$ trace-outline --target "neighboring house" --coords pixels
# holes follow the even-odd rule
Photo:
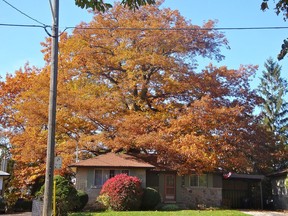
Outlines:
[[[163,203],[176,203],[188,208],[219,207],[223,206],[223,195],[225,195],[224,200],[228,198],[234,203],[239,203],[250,194],[250,190],[254,190],[253,194],[261,194],[261,183],[262,176],[254,175],[245,175],[235,176],[235,173],[224,180],[222,173],[211,173],[199,175],[195,174],[179,176],[176,171],[158,162],[156,157],[144,157],[136,156],[120,153],[108,153],[75,163],[69,166],[76,168],[76,188],[87,192],[89,196],[89,204],[94,204],[102,186],[106,180],[120,173],[126,173],[130,175],[139,177],[142,181],[142,186],[155,188],[160,194]],[[229,198],[232,193],[230,189],[235,190],[236,198]],[[250,205],[251,208],[261,208],[261,205]],[[245,184],[245,186],[236,186],[238,183]],[[231,205],[228,207],[239,207]],[[258,185],[256,188],[252,185]]]
[[[269,175],[271,181],[272,187],[273,205],[275,209],[283,209],[287,210],[288,208],[288,190],[287,186],[288,176],[288,169],[273,173]]]
[[[4,180],[10,176],[10,174],[6,172],[0,170],[0,197],[4,195]]]
[[[4,181],[5,180],[11,175],[5,171],[7,171],[7,163],[8,161],[6,157],[5,158],[5,153],[3,156],[2,153],[2,148],[0,151],[1,160],[0,161],[0,197],[4,195],[4,189],[5,191],[4,184],[5,186]]]

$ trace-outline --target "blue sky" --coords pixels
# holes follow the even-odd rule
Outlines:
[[[179,10],[181,14],[192,22],[192,24],[201,25],[206,21],[210,19],[219,21],[217,27],[261,27],[288,26],[287,22],[283,21],[282,16],[276,16],[272,8],[264,13],[260,9],[261,0],[252,1],[248,0],[166,0],[163,6]],[[259,69],[252,86],[257,87],[259,77],[264,69],[263,65],[267,58],[271,57],[276,60],[277,55],[280,49],[283,39],[288,38],[288,29],[280,30],[229,30],[224,31],[231,48],[230,50],[223,49],[222,54],[226,56],[225,60],[219,63],[211,62],[217,65],[226,65],[232,69],[237,69],[241,65],[253,64],[254,65],[259,65]],[[5,77],[5,73],[12,73],[24,65],[27,61],[32,65],[43,66],[43,57],[40,44],[47,36],[46,32],[41,28],[32,28],[8,27],[0,26],[0,76]],[[35,19],[50,26],[52,18],[50,9],[49,0],[5,0]],[[82,21],[89,22],[92,16],[84,9],[76,7],[73,0],[60,0],[60,27],[74,26],[78,24]],[[25,24],[39,25],[36,22],[24,16],[9,6],[2,0],[0,0],[0,23]],[[282,66],[282,76],[288,79],[288,57],[278,63]],[[201,61],[202,68],[212,61],[210,60]]]

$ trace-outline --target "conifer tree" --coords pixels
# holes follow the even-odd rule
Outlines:
[[[261,107],[262,111],[262,124],[266,127],[268,131],[274,133],[277,138],[277,143],[287,144],[288,126],[287,128],[288,122],[288,117],[287,113],[288,104],[285,100],[285,95],[287,92],[287,81],[281,77],[281,66],[275,61],[271,58],[269,58],[264,65],[266,69],[263,73],[260,79],[261,83],[260,83],[258,88],[260,94],[263,99],[263,102]]]

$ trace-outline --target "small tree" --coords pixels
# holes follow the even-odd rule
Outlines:
[[[102,188],[98,201],[108,208],[114,210],[119,211],[132,210],[136,210],[140,208],[143,191],[141,185],[141,181],[139,178],[126,175],[127,174],[120,174],[106,181]]]

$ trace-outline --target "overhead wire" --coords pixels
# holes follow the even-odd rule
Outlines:
[[[113,27],[115,28],[107,27],[90,27],[68,26],[70,27],[65,27],[61,34],[67,30],[70,29],[81,29],[94,30],[92,29],[99,30],[107,30],[140,31],[213,31],[211,30],[221,31],[228,30],[226,31],[237,30],[271,30],[288,29],[288,26],[283,26],[261,27],[224,27],[202,28],[146,28],[148,27],[143,28],[123,27]],[[43,28],[50,37],[52,35],[47,31],[47,27],[52,27],[49,25],[47,25],[32,17],[22,11],[11,4],[7,1],[5,0],[1,0],[5,3],[23,15],[36,22],[41,25],[18,24],[4,23],[0,23],[0,26],[13,27],[20,27],[39,28]],[[52,9],[52,4],[51,0],[49,0],[49,2],[51,9],[52,17],[54,17],[54,13]]]
[[[44,28],[46,27],[42,25],[38,25],[24,24],[16,24],[4,23],[0,23],[0,26],[9,27],[22,27],[37,28]]]
[[[90,30],[88,29],[94,30],[92,29],[99,30],[107,30],[140,31],[210,31],[214,30],[219,31],[223,31],[228,30],[226,31],[237,30],[271,30],[288,29],[288,26],[261,27],[224,27],[202,28],[149,28],[117,27],[113,28],[109,27],[87,27],[71,26],[69,27],[65,27],[61,34],[60,35],[64,33],[66,30],[71,29],[81,29],[86,30],[84,29]],[[5,3],[23,15],[32,20],[36,22],[41,25],[18,24],[4,23],[0,23],[0,26],[13,27],[20,27],[39,28],[43,28],[48,35],[51,36],[47,29],[51,25],[47,25],[40,21],[30,16],[16,7],[12,5],[12,4],[5,0],[1,0]],[[52,4],[51,0],[49,0],[52,16],[54,19],[54,12],[52,8]]]
[[[223,27],[203,28],[139,28],[119,27],[113,27],[115,28],[107,27],[79,27],[75,26],[77,27],[66,27],[64,31],[68,29],[89,29],[94,30],[92,29],[99,30],[121,30],[140,31],[203,31],[220,30],[218,31],[225,30],[271,30],[284,29],[288,29],[288,26],[260,27]]]
[[[224,27],[202,28],[142,28],[118,27],[114,28],[108,27],[86,27],[72,26],[68,26],[70,27],[65,27],[62,33],[69,29],[81,29],[86,30],[84,29],[90,30],[88,29],[94,30],[92,29],[99,30],[117,30],[138,31],[210,31],[214,30],[218,31],[229,30],[270,30],[284,29],[288,29],[288,26],[261,27]],[[23,15],[32,20],[36,22],[41,25],[18,24],[2,23],[0,23],[0,26],[15,27],[20,27],[39,28],[43,28],[50,37],[52,35],[47,31],[47,27],[52,27],[49,25],[47,25],[32,17],[22,11],[7,1],[5,0],[1,0],[5,3]],[[52,17],[54,17],[54,13],[52,9],[52,4],[51,0],[49,0],[49,2],[51,9]]]
[[[65,31],[69,29],[81,29],[94,30],[92,29],[99,30],[116,30],[143,31],[207,31],[216,30],[220,31],[227,30],[275,30],[288,29],[288,26],[284,26],[256,27],[223,27],[203,28],[149,28],[145,28],[115,27],[114,28],[110,27],[81,27],[77,26],[71,27],[73,26],[67,26],[69,27],[65,27],[63,31]],[[37,25],[21,24],[1,23],[0,22],[0,26],[15,27],[32,27],[41,28],[50,27],[52,26],[46,25]]]
[[[11,7],[15,10],[17,11],[28,18],[38,23],[39,24],[41,24],[43,26],[48,26],[42,22],[41,22],[38,20],[30,16],[16,7],[12,5],[12,4],[5,0],[2,0],[2,1]],[[18,24],[13,24],[16,25]]]

